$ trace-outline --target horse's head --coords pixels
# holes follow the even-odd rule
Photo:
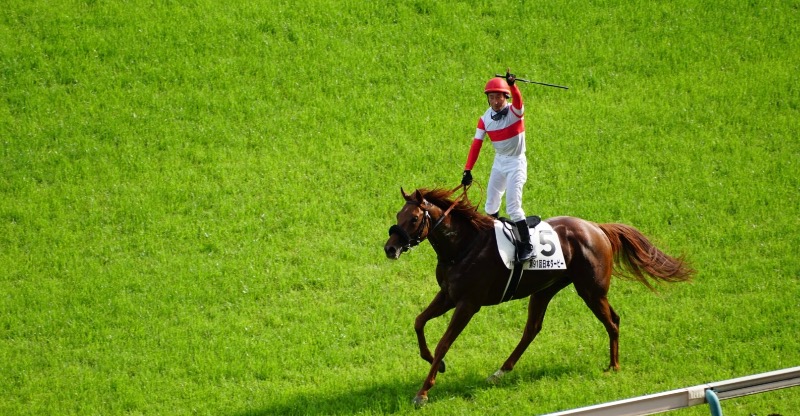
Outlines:
[[[389,238],[384,247],[386,255],[390,260],[398,259],[402,253],[414,247],[426,239],[432,228],[431,210],[439,210],[436,206],[427,201],[419,190],[407,195],[401,187],[401,193],[406,202],[402,208],[397,214],[397,223],[389,228]]]

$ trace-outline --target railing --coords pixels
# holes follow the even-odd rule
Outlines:
[[[800,367],[794,367],[785,369],[754,375],[644,396],[549,414],[549,416],[632,416],[647,415],[709,403],[712,416],[722,416],[719,400],[727,399],[800,385]]]

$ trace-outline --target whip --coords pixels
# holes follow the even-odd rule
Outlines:
[[[521,82],[540,85],[558,88],[565,89],[565,90],[569,89],[568,87],[559,85],[546,83],[519,78],[516,78],[516,81]],[[507,78],[506,77],[505,75],[496,74],[495,77],[503,78]]]

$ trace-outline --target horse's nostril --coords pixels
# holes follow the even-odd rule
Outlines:
[[[396,248],[391,246],[387,246],[386,248],[385,246],[385,252],[387,256],[388,257],[392,258],[395,257],[396,253]]]

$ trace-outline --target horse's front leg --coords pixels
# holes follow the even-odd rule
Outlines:
[[[442,315],[453,308],[455,305],[447,296],[442,289],[436,295],[427,308],[417,316],[414,327],[417,337],[420,353],[420,357],[429,363],[432,363],[434,358],[428,347],[424,331],[426,323],[431,320]],[[445,365],[443,360],[438,371],[445,372]]]
[[[424,405],[428,400],[428,391],[434,386],[436,376],[444,362],[443,359],[455,340],[463,330],[480,307],[462,302],[457,305],[447,329],[437,345],[431,364],[431,368],[424,382],[422,387],[418,392],[414,400],[414,404],[418,406]]]

